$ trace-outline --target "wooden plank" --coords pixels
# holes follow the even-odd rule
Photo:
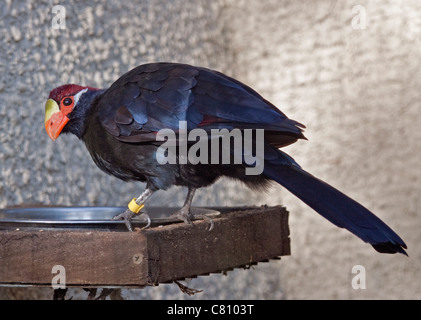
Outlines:
[[[53,266],[64,266],[67,285],[89,286],[90,284],[101,285],[112,285],[115,279],[115,284],[123,286],[146,282],[147,265],[133,263],[134,256],[141,254],[146,255],[146,243],[145,238],[142,234],[125,232],[79,231],[67,231],[40,230],[24,231],[0,231],[0,284],[22,284],[51,286],[53,275],[52,270]]]
[[[288,213],[282,206],[268,208],[263,207],[225,213],[214,219],[214,229],[208,232],[209,221],[195,221],[193,225],[178,223],[132,232],[116,232],[85,229],[77,230],[38,229],[24,230],[0,230],[0,285],[17,285],[50,286],[53,278],[52,268],[57,265],[65,267],[66,287],[140,287],[159,284],[210,273],[219,272],[290,254],[290,244],[288,222]]]

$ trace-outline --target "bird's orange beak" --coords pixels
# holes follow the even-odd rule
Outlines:
[[[47,133],[52,140],[56,140],[60,134],[62,130],[69,120],[69,118],[61,112],[59,107],[57,103],[52,99],[48,99],[45,106],[45,128]]]

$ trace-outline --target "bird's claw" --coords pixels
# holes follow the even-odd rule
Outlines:
[[[133,231],[133,229],[131,223],[132,218],[137,214],[133,212],[129,209],[126,209],[125,211],[113,217],[112,220],[124,220],[126,226],[129,231]],[[149,216],[146,212],[147,211],[143,211],[139,216],[143,216],[146,220],[146,226],[140,229],[145,229],[149,228],[151,224],[151,220]]]
[[[208,220],[210,224],[208,231],[212,231],[214,227],[214,223],[212,219],[204,214],[200,215],[193,215],[189,210],[182,208],[174,213],[169,217],[174,218],[180,220],[187,224],[192,225],[192,220],[197,219]]]
[[[203,290],[199,290],[191,288],[188,287],[182,284],[178,281],[174,281],[175,285],[176,283],[177,285],[182,292],[190,296],[194,296],[192,295],[203,292]]]
[[[194,219],[194,217],[190,212],[189,210],[184,210],[186,209],[182,208],[172,214],[171,214],[170,218],[172,218],[180,220],[187,224],[192,225],[192,221],[190,220]]]
[[[113,217],[112,220],[124,220],[126,226],[129,231],[133,231],[131,224],[131,222],[130,222],[132,218],[135,213],[130,210],[131,209],[126,209],[125,211]]]
[[[204,214],[200,215],[195,216],[203,220],[208,220],[209,224],[210,222],[210,226],[208,230],[208,231],[212,231],[214,227],[214,224],[213,219],[208,216]]]

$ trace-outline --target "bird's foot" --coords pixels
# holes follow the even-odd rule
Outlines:
[[[133,231],[131,224],[131,220],[133,216],[136,214],[129,209],[126,209],[125,211],[113,217],[112,220],[124,220],[125,223],[127,228],[129,231]]]
[[[176,283],[177,285],[182,292],[190,296],[194,296],[192,295],[203,292],[203,290],[199,290],[191,288],[188,287],[182,284],[178,281],[174,281],[175,285]]]
[[[183,207],[172,214],[171,214],[170,218],[172,218],[180,220],[187,224],[192,224],[192,221],[190,220],[194,219],[194,215],[192,214],[191,213],[189,208],[187,207]]]
[[[199,215],[193,215],[188,207],[183,207],[172,214],[171,214],[170,218],[172,218],[180,220],[187,224],[193,225],[192,220],[199,219],[204,220],[208,220],[210,224],[210,226],[208,230],[209,231],[213,230],[214,226],[213,220],[209,217],[203,214]]]
[[[133,231],[131,223],[132,218],[137,215],[137,214],[130,210],[131,209],[126,209],[125,211],[119,214],[115,215],[112,219],[113,220],[124,220],[126,226],[129,231]],[[151,220],[149,216],[146,211],[143,211],[139,216],[139,217],[143,217],[146,221],[146,226],[141,229],[144,229],[148,228],[151,224]]]

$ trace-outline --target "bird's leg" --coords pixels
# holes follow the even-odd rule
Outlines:
[[[114,220],[124,220],[127,228],[130,231],[132,231],[131,223],[130,222],[133,216],[141,211],[144,206],[144,204],[148,198],[152,195],[153,191],[151,189],[147,188],[138,198],[134,198],[129,204],[127,210],[117,215],[112,218]],[[147,221],[147,225],[143,228],[147,228],[151,225],[151,220],[149,216],[146,212],[147,211],[143,211],[141,215],[143,215]]]
[[[171,215],[171,217],[179,219],[183,221],[188,224],[192,224],[191,220],[194,216],[191,214],[190,209],[192,202],[196,189],[194,188],[189,188],[188,191],[185,202],[181,209],[180,209]]]

